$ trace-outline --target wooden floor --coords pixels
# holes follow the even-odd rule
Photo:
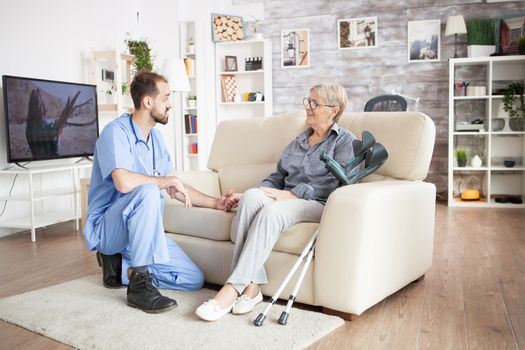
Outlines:
[[[349,322],[310,347],[316,349],[525,349],[525,209],[487,209],[453,208],[438,204],[436,216],[436,234],[433,266],[423,281],[409,285],[370,309],[353,321]],[[74,279],[99,272],[94,255],[85,249],[83,237],[75,231],[73,223],[65,223],[37,232],[38,243],[31,243],[28,232],[0,238],[0,298]],[[0,320],[0,349],[69,349],[69,347]]]

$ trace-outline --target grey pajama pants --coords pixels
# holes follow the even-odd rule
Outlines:
[[[232,268],[232,272],[226,283],[230,283],[241,294],[249,283],[266,284],[268,280],[265,272],[264,265],[281,233],[288,228],[299,222],[319,222],[325,205],[313,200],[296,199],[276,201],[268,197],[258,188],[252,188],[245,192],[238,205],[237,214],[233,220],[231,229],[236,238]]]

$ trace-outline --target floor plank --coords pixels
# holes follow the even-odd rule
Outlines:
[[[433,265],[423,281],[411,284],[374,306],[352,321],[345,324],[324,338],[311,345],[308,349],[525,349],[525,209],[513,209],[452,208],[439,204],[436,211],[436,228]],[[73,221],[39,230],[37,243],[30,243],[29,233],[23,233],[0,238],[0,298],[49,286],[99,272],[93,252],[87,252],[82,235],[75,231]],[[0,349],[69,349],[69,347],[11,324],[0,321]]]

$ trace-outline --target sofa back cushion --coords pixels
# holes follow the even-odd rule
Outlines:
[[[231,189],[241,192],[256,185],[274,170],[284,148],[303,131],[307,128],[305,124],[305,112],[301,111],[267,118],[251,118],[227,120],[218,125],[208,163],[208,168],[219,173],[221,192]],[[385,179],[423,180],[427,175],[432,155],[435,136],[435,128],[431,119],[422,113],[414,112],[351,112],[343,114],[338,124],[350,130],[360,139],[362,131],[366,130],[371,132],[378,142],[383,143],[389,152],[389,160],[375,173],[367,181]]]

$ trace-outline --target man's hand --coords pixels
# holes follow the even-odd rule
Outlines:
[[[172,199],[177,199],[177,193],[181,193],[179,194],[183,197],[184,203],[186,208],[191,208],[192,206],[191,200],[188,192],[184,186],[184,185],[180,179],[179,179],[174,176],[173,177],[173,182],[171,186],[167,188],[167,190]]]
[[[266,187],[260,187],[260,188],[264,193],[264,194],[270,198],[274,199],[276,201],[286,200],[293,199],[297,199],[297,198],[292,192],[284,190],[280,190],[272,188]]]
[[[217,199],[216,205],[215,208],[219,210],[229,211],[234,208],[237,207],[239,201],[242,194],[240,193],[234,193],[233,190],[229,190],[226,194]]]

